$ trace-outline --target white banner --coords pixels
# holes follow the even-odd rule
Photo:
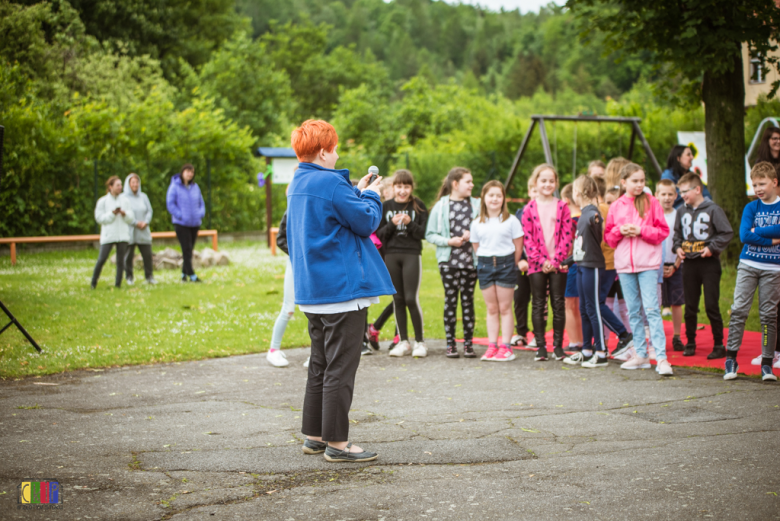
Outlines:
[[[294,173],[299,164],[298,160],[295,158],[272,158],[273,175],[272,173],[273,180],[273,184],[288,184],[292,181]]]
[[[705,132],[700,132],[678,131],[678,144],[684,145],[689,147],[694,155],[694,159],[690,170],[694,171],[698,169],[701,173],[701,177],[705,184],[707,184],[707,166],[706,155]]]

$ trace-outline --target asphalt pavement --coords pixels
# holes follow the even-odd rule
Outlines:
[[[780,385],[744,377],[726,383],[719,374],[681,369],[671,378],[660,378],[653,370],[623,371],[615,363],[599,370],[564,366],[559,362],[534,362],[531,352],[518,352],[518,360],[506,363],[444,358],[444,342],[431,340],[427,359],[388,358],[386,349],[361,361],[351,416],[351,441],[379,454],[378,461],[361,464],[332,463],[301,452],[300,417],[306,379],[306,349],[286,350],[291,366],[281,369],[269,366],[261,354],[201,361],[76,372],[0,383],[0,510],[2,519],[135,520],[379,520],[598,519],[780,519]],[[16,488],[22,481],[48,480],[60,482],[62,503],[58,510],[19,510]]]

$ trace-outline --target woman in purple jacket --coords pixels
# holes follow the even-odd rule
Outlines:
[[[192,265],[192,256],[200,225],[205,213],[205,204],[199,187],[193,180],[195,174],[193,165],[185,163],[180,174],[173,175],[167,194],[166,201],[168,211],[171,215],[177,237],[181,246],[183,256],[182,277],[182,282],[201,282],[194,272]]]

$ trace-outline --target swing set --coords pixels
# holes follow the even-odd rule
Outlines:
[[[657,180],[661,176],[662,170],[656,158],[639,125],[641,118],[631,117],[613,117],[582,115],[574,116],[543,115],[533,115],[531,124],[516,155],[505,183],[506,190],[508,189],[515,175],[521,160],[528,147],[531,135],[538,124],[546,162],[554,165],[558,162],[553,160],[553,152],[549,141],[545,122],[566,121],[575,122],[574,133],[573,158],[573,174],[576,175],[577,133],[577,122],[616,123],[630,125],[632,130],[627,155],[628,160],[632,160],[636,138],[638,137],[648,157],[657,173]],[[557,160],[557,135],[553,122],[553,127],[555,146],[555,156]]]

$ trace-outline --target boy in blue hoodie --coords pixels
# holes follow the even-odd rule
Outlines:
[[[778,182],[775,167],[766,161],[755,164],[751,172],[751,179],[757,199],[748,204],[743,211],[740,229],[740,238],[744,245],[741,253],[729,327],[724,380],[736,379],[738,368],[736,357],[742,341],[745,323],[757,288],[759,292],[759,312],[762,334],[762,381],[776,381],[777,377],[773,373],[772,364],[777,332],[777,311],[780,300],[780,198],[775,192]]]
[[[350,409],[356,371],[359,364],[368,306],[379,301],[379,296],[395,294],[387,268],[370,237],[380,223],[382,208],[380,200],[381,177],[369,185],[370,174],[361,179],[355,188],[349,180],[349,170],[336,170],[338,137],[334,128],[325,121],[307,120],[292,132],[291,141],[300,163],[288,190],[287,233],[289,256],[293,268],[295,301],[309,321],[309,332],[312,344],[301,432],[308,437],[302,450],[307,454],[325,453],[325,460],[335,462],[358,462],[375,460],[377,455],[348,443]]]

